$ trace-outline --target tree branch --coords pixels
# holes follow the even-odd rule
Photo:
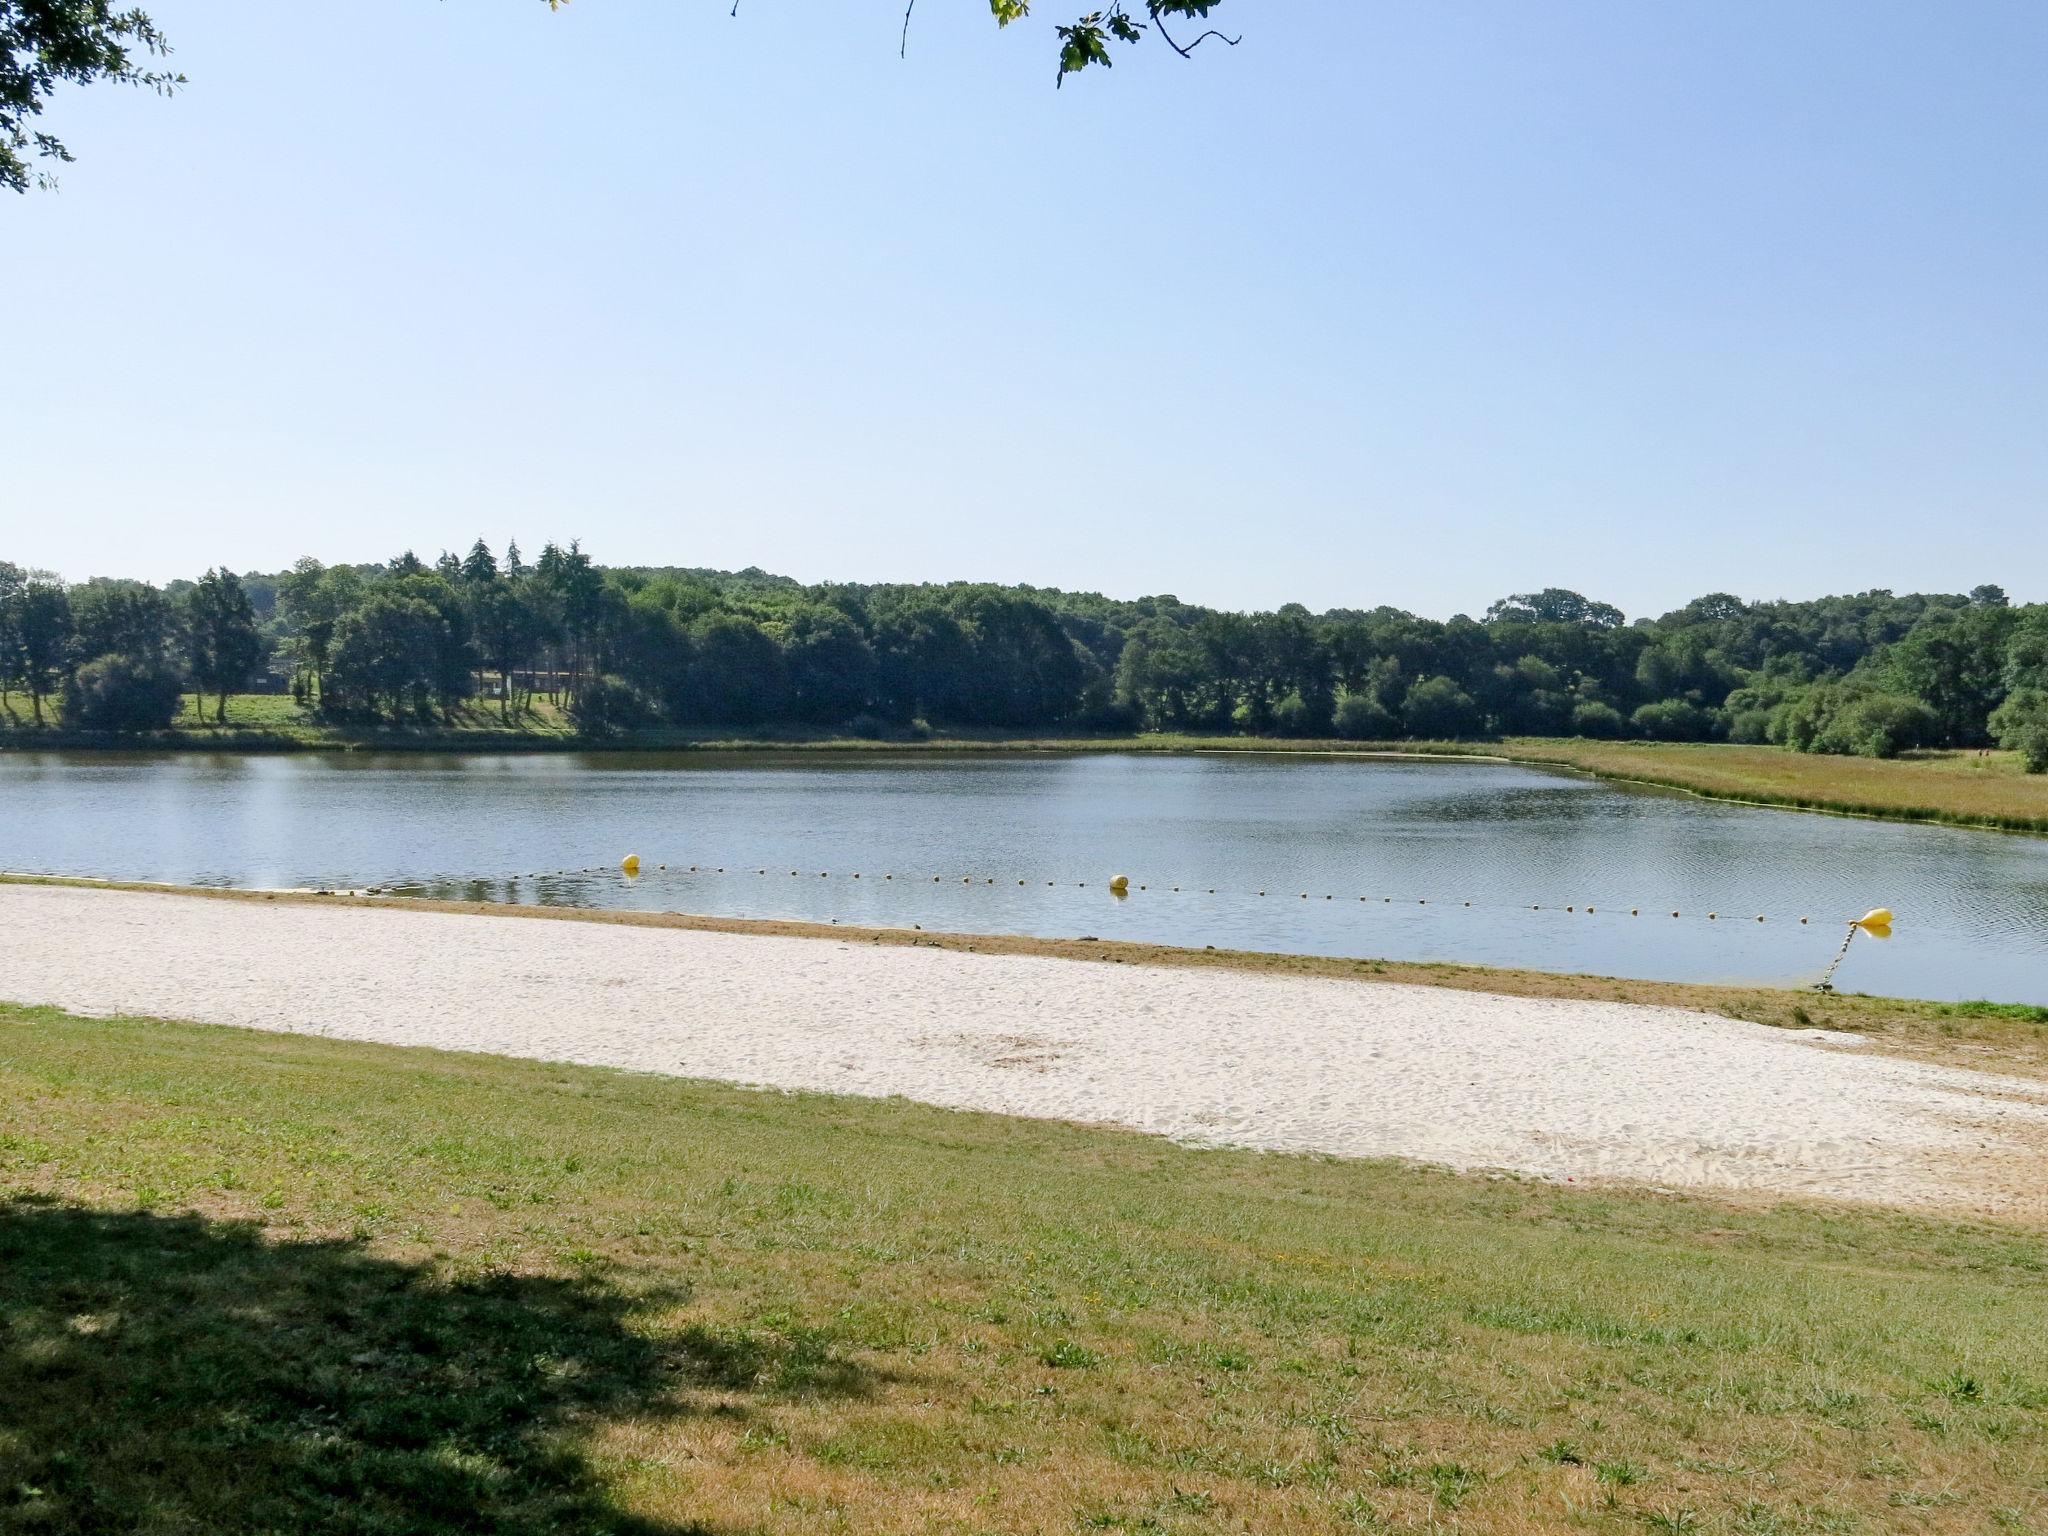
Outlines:
[[[1209,38],[1217,38],[1229,46],[1236,47],[1242,42],[1242,36],[1232,38],[1213,28],[1202,33],[1184,47],[1166,30],[1162,15],[1155,13],[1151,19],[1161,38],[1182,58],[1191,58],[1194,49]]]

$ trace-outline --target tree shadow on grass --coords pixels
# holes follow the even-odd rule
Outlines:
[[[340,1241],[271,1242],[252,1224],[143,1213],[107,1213],[28,1198],[0,1201],[0,1532],[133,1532],[558,1533],[676,1536],[705,1529],[651,1522],[615,1509],[578,1442],[604,1416],[678,1413],[671,1386],[730,1378],[734,1363],[700,1347],[698,1334],[659,1344],[627,1326],[633,1303],[599,1281],[509,1276],[453,1281]]]

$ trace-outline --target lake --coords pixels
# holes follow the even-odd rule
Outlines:
[[[1190,945],[1471,963],[1681,980],[1809,984],[1833,953],[1848,918],[1881,904],[1899,913],[1890,942],[1859,938],[1837,981],[1844,991],[2048,1003],[2048,840],[1750,808],[1501,763],[1266,754],[1159,755],[714,754],[505,756],[0,754],[0,869],[243,887],[393,887],[418,895],[1056,936],[1096,935]],[[637,880],[617,871],[628,851],[644,860]],[[1124,901],[1106,890],[1118,872],[1133,882]]]

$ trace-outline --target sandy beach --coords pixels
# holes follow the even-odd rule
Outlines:
[[[1180,1140],[1511,1171],[1537,1177],[1860,1201],[2025,1216],[2048,1213],[2038,1175],[2048,1134],[2048,1090],[2041,1083],[1902,1060],[1858,1049],[1853,1035],[1771,1028],[1677,1009],[1342,980],[963,953],[858,942],[286,901],[230,901],[167,893],[0,884],[0,916],[13,939],[0,990],[6,1001],[625,1068],[780,1089],[904,1097],[933,1105],[1119,1125]]]

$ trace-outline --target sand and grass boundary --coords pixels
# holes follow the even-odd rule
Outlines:
[[[1917,1060],[2048,1078],[2048,1008],[1988,1002],[1945,1003],[1792,989],[1661,981],[1457,964],[1190,947],[1085,937],[1051,938],[679,913],[560,907],[307,891],[272,891],[0,873],[0,884],[177,893],[222,902],[295,903],[503,917],[542,922],[587,923],[732,934],[822,939],[988,955],[1031,956],[1113,965],[1134,965],[1427,986],[1513,997],[1611,1002],[1680,1009],[1788,1029],[1854,1031],[1876,1050]]]

